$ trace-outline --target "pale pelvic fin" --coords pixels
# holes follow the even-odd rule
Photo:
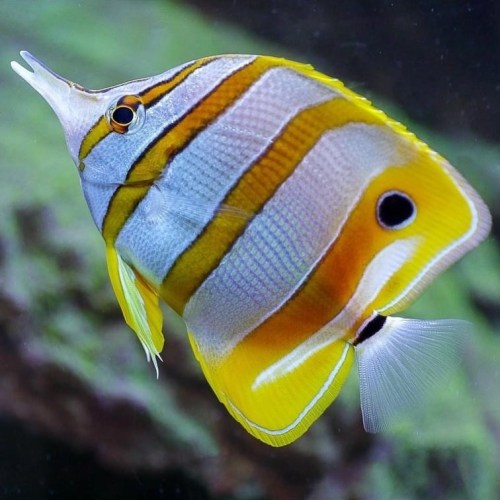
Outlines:
[[[383,327],[371,337],[356,346],[360,387],[361,406],[364,426],[368,432],[377,432],[386,428],[401,413],[418,405],[424,398],[426,394],[440,379],[444,379],[459,362],[461,358],[462,347],[466,332],[472,327],[468,322],[459,320],[436,320],[426,321],[388,317]]]
[[[157,358],[161,360],[160,353],[163,349],[164,339],[162,331],[163,318],[159,303],[159,297],[142,276],[124,261],[114,247],[107,245],[106,254],[109,274],[114,291],[127,323],[136,333],[144,348],[148,361],[152,360],[158,377],[158,372]]]

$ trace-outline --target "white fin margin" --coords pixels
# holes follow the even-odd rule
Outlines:
[[[382,329],[371,337],[356,346],[360,389],[361,407],[364,426],[367,432],[377,432],[386,428],[401,413],[418,405],[437,381],[446,377],[459,362],[461,358],[461,350],[466,334],[472,328],[469,322],[458,320],[442,320],[426,321],[388,317]]]

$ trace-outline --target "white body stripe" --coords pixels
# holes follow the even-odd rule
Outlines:
[[[300,286],[339,233],[345,221],[370,180],[389,165],[400,165],[409,160],[399,154],[395,142],[398,138],[387,129],[374,125],[354,123],[326,132],[250,225],[218,267],[205,281],[187,304],[184,315],[189,330],[195,332],[200,348],[206,352],[213,345],[217,345],[217,355],[223,356],[230,350],[249,332],[280,307]]]
[[[222,81],[229,75],[254,60],[255,56],[240,56],[231,58],[225,57],[216,59],[197,69],[183,82],[168,93],[155,105],[147,109],[146,116],[143,126],[138,130],[130,134],[123,134],[111,133],[100,142],[89,154],[85,162],[87,166],[81,174],[82,188],[94,220],[100,231],[110,201],[115,191],[125,180],[130,167],[160,132],[164,128],[173,123],[186,113],[201,99],[208,94]],[[133,87],[126,86],[128,90],[120,92],[117,88],[117,97],[133,93]],[[165,80],[171,72],[156,77],[158,81]],[[137,86],[144,89],[144,82]],[[152,80],[150,86],[156,82]]]
[[[212,217],[226,195],[243,174],[266,150],[285,125],[301,110],[332,98],[336,95],[331,89],[281,66],[269,70],[225,113],[191,142],[188,147],[174,158],[164,175],[149,192],[119,234],[116,246],[125,257],[141,263],[150,272],[149,278],[160,283],[176,259],[199,234]]]

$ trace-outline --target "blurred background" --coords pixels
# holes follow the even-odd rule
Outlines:
[[[191,0],[81,0],[2,0],[0,7],[0,96],[1,102],[0,143],[0,499],[111,499],[115,498],[258,499],[498,498],[500,494],[500,329],[500,128],[498,124],[500,84],[500,6],[494,1],[371,0]],[[341,396],[303,438],[283,449],[271,449],[247,435],[216,400],[193,358],[179,318],[165,310],[166,347],[158,381],[133,333],[125,325],[108,282],[102,241],[90,218],[57,120],[45,102],[9,68],[21,48],[28,50],[60,74],[92,89],[159,73],[185,61],[211,54],[232,52],[273,54],[311,63],[320,70],[338,78],[402,122],[454,164],[485,198],[494,216],[493,232],[486,242],[434,282],[405,315],[422,318],[463,318],[473,322],[476,329],[467,342],[463,362],[453,379],[429,395],[429,404],[399,421],[387,433],[368,435],[362,429],[356,375],[352,376]]]

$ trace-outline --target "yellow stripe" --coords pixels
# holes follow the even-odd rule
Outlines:
[[[180,84],[199,67],[206,64],[214,58],[206,58],[195,61],[176,74],[172,77],[165,81],[160,82],[138,94],[144,106],[148,107],[154,104]],[[102,116],[91,128],[82,141],[79,152],[79,157],[80,161],[84,160],[93,148],[110,133],[113,131],[108,122],[106,116]],[[81,170],[85,166],[81,164]]]
[[[79,154],[80,166],[80,170],[84,170],[84,165],[83,161],[94,147],[112,131],[112,129],[105,116],[101,116],[101,118],[97,121],[84,138],[80,146]]]
[[[270,67],[277,65],[278,61],[259,58],[232,73],[224,80],[210,93],[202,99],[185,115],[177,122],[166,128],[144,151],[128,172],[126,184],[118,188],[111,201],[104,221],[102,233],[107,242],[113,242],[117,237],[120,231],[137,206],[147,193],[152,183],[160,175],[172,158],[186,147],[195,136],[229,107]]]
[[[262,156],[240,179],[224,200],[223,204],[241,209],[251,214],[256,214],[274,194],[279,187],[293,172],[295,168],[326,131],[353,122],[360,122],[372,124],[383,123],[380,117],[368,113],[350,101],[338,98],[302,111],[288,124],[282,133]],[[182,313],[186,303],[211,272],[216,268],[249,223],[248,220],[229,215],[223,211],[216,215],[194,243],[178,258],[163,281],[161,293],[165,301],[178,312]]]

